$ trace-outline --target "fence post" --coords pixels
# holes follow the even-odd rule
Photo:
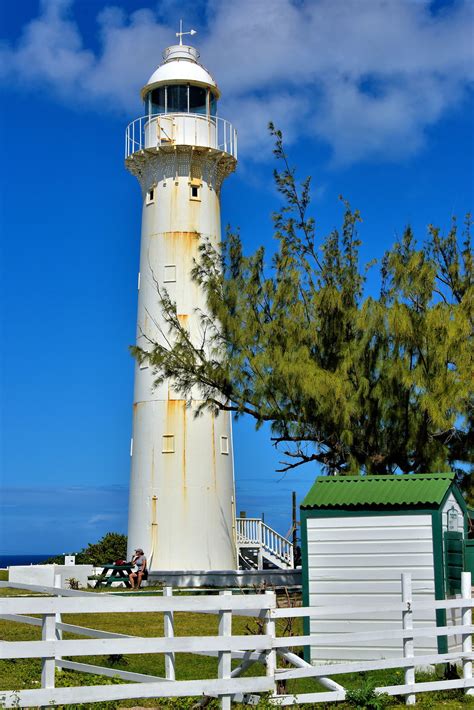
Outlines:
[[[41,683],[42,688],[55,688],[55,657],[54,655],[50,657],[43,657],[42,660]],[[47,641],[56,641],[56,620],[54,612],[53,614],[44,614],[42,620],[42,640]]]
[[[176,679],[175,664],[175,652],[167,652],[165,655],[165,676],[167,680],[173,681]],[[174,611],[164,611],[164,634],[166,638],[170,638],[174,637]],[[163,597],[173,597],[173,590],[171,586],[166,586],[163,590]]]
[[[410,573],[402,573],[401,577],[402,595],[402,601],[406,606],[402,613],[402,622],[403,630],[413,630],[412,595],[412,579]],[[403,640],[403,652],[404,658],[410,658],[414,657],[414,642],[413,637],[405,637]],[[405,684],[415,684],[415,665],[405,667]],[[415,704],[416,700],[415,694],[410,693],[405,696],[406,705],[410,705]]]
[[[62,640],[63,636],[62,630],[57,627],[62,621],[61,613],[57,612],[55,615],[55,636],[56,640]],[[54,587],[60,589],[62,585],[61,582],[61,574],[54,574]],[[55,664],[62,660],[62,657],[58,655],[55,655]],[[61,598],[62,595],[59,592],[56,596],[56,598]],[[59,665],[57,670],[62,671],[62,669]]]
[[[276,627],[275,622],[270,613],[272,609],[276,609],[276,596],[274,591],[267,591],[265,594],[268,606],[265,622],[265,634],[271,638],[269,649],[266,654],[266,676],[273,681],[273,688],[272,695],[276,695],[276,682],[275,678],[276,674],[276,650],[273,649],[273,640],[276,636]]]
[[[471,572],[462,572],[461,583],[461,594],[463,599],[471,600],[472,595],[471,576]],[[462,652],[467,655],[472,653],[472,637],[471,633],[462,634]],[[471,607],[462,607],[462,613],[461,624],[464,626],[470,626],[472,623],[472,611]],[[463,658],[463,676],[464,680],[472,680],[472,660],[468,660],[467,658]],[[474,696],[474,687],[469,688],[465,688],[465,694],[469,696]]]
[[[218,656],[218,679],[231,679],[231,662],[232,656],[231,651],[219,651]],[[228,637],[232,636],[232,611],[219,611],[219,625],[218,630],[219,636]],[[231,695],[221,695],[221,707],[225,710],[230,710],[231,704]],[[220,595],[228,596],[233,593],[229,590],[221,591]]]

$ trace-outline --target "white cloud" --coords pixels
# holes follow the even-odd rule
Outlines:
[[[87,520],[87,526],[93,527],[100,524],[105,523],[103,522],[119,521],[121,522],[123,518],[123,511],[116,511],[118,512],[107,514],[102,513],[94,515]]]
[[[267,122],[272,119],[282,129],[290,142],[298,137],[313,137],[327,142],[332,148],[335,162],[350,162],[370,158],[396,159],[416,153],[424,145],[426,129],[448,112],[459,107],[473,83],[472,5],[468,0],[458,0],[433,13],[429,0],[309,0],[297,4],[291,0],[206,0],[202,14],[207,23],[198,36],[203,61],[216,75],[223,91],[222,114],[232,120],[239,129],[241,153],[270,156],[269,149],[256,150],[265,140]],[[167,26],[162,18],[176,19],[175,0],[166,0],[171,12],[138,9],[129,15],[117,7],[106,7],[97,15],[101,50],[95,53],[86,47],[74,19],[72,0],[43,0],[41,15],[26,25],[17,44],[0,48],[4,81],[26,86],[48,86],[62,100],[74,100],[74,104],[121,112],[133,117],[139,109],[138,92],[160,60],[162,48],[174,40],[175,27]]]
[[[31,21],[25,28],[16,48],[12,49],[4,45],[0,56],[3,75],[27,85],[38,82],[53,86],[61,95],[71,89],[72,85],[93,70],[95,59],[93,53],[84,49],[78,29],[67,17],[69,0],[42,0],[42,16]]]
[[[98,17],[101,31],[102,53],[98,58],[92,71],[86,73],[83,79],[83,88],[86,98],[100,100],[103,108],[119,110],[136,109],[139,104],[138,93],[160,61],[162,49],[170,43],[170,39],[173,35],[170,29],[158,23],[150,10],[139,10],[131,14],[128,19],[118,8],[107,8]]]

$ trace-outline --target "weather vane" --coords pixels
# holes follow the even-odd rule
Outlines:
[[[179,37],[179,44],[181,45],[183,44],[182,39],[184,35],[188,35],[188,34],[192,36],[196,34],[197,32],[196,30],[192,29],[191,30],[187,32],[183,32],[183,22],[184,21],[180,20],[180,31],[176,33],[176,36]]]

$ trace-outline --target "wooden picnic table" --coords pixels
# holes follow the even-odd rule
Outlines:
[[[97,579],[95,587],[110,587],[113,582],[124,582],[127,587],[131,587],[129,580],[129,575],[135,565],[128,563],[123,565],[107,564],[102,565],[102,571],[98,579]]]

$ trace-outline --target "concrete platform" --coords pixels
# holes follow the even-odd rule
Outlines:
[[[290,587],[301,586],[301,568],[289,570],[274,569],[268,570],[233,570],[211,571],[149,571],[148,584],[160,584],[183,588],[212,587],[220,588],[239,587],[251,587],[265,584],[270,587]]]
[[[78,580],[80,587],[86,588],[88,585],[88,577],[92,575],[93,565],[60,565],[52,564],[50,565],[35,565],[13,566],[9,566],[9,581],[17,583],[48,586],[53,587],[56,574],[61,576],[61,588],[68,588],[68,584],[67,580],[71,578]]]

